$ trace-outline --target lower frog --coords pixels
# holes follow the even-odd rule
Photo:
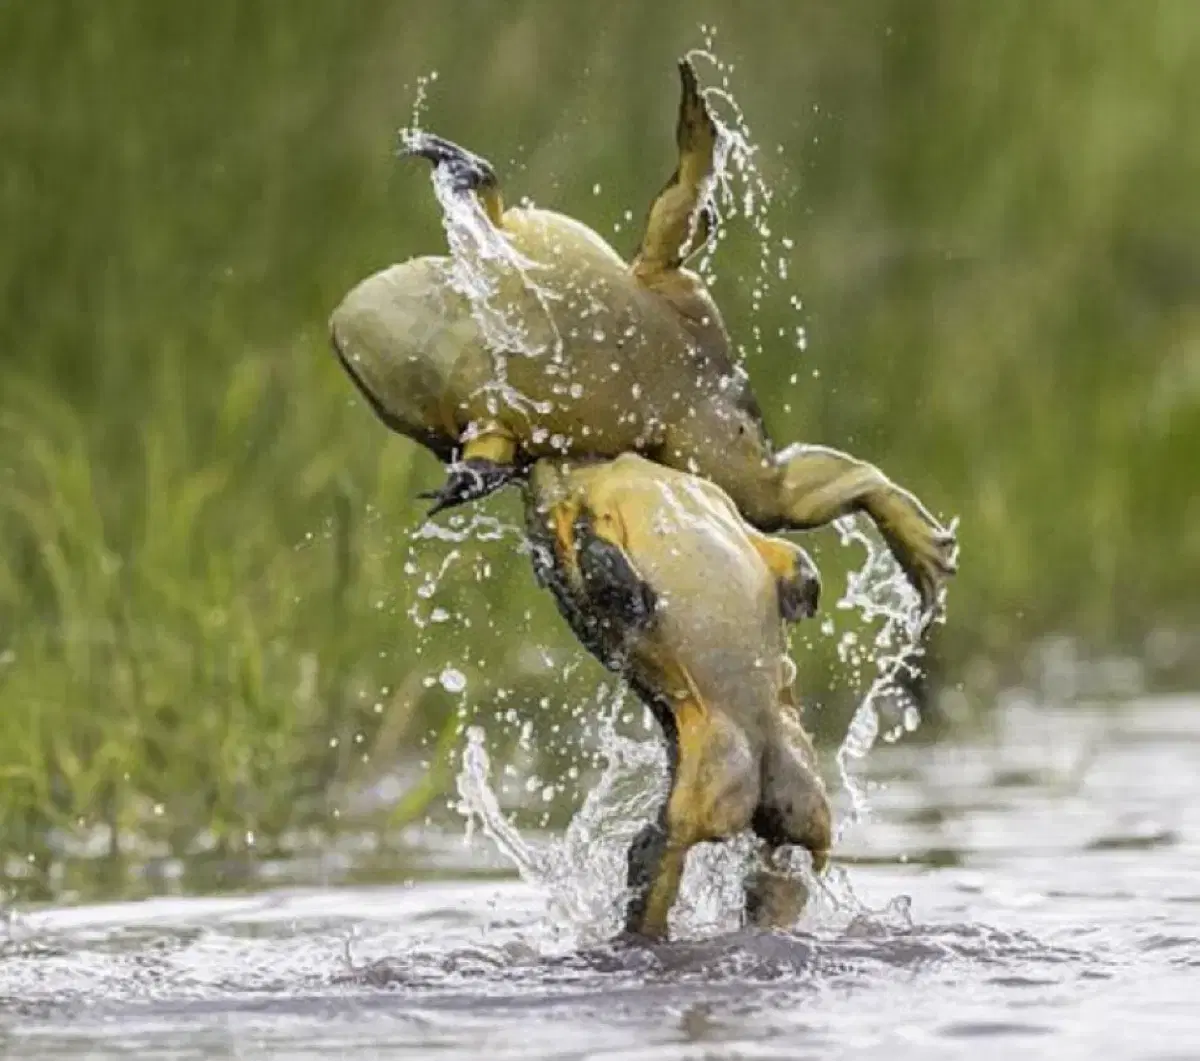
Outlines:
[[[531,467],[525,486],[527,528],[538,580],[551,590],[565,619],[585,647],[633,688],[654,714],[668,747],[669,788],[656,819],[640,830],[629,851],[625,935],[636,938],[665,939],[690,849],[701,842],[727,840],[749,828],[760,840],[759,864],[746,883],[746,920],[759,927],[788,927],[802,911],[807,895],[802,881],[783,866],[787,847],[807,849],[815,873],[825,870],[831,844],[831,808],[796,701],[786,624],[814,615],[820,596],[820,577],[807,552],[787,540],[763,534],[745,521],[730,498],[710,481],[628,453],[611,460],[580,462],[543,459]]]

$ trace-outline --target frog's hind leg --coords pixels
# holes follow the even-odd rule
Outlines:
[[[665,698],[659,693],[654,696],[668,743],[670,784],[668,796],[656,821],[644,827],[636,837],[629,852],[627,881],[630,892],[625,925],[626,934],[660,940],[667,936],[669,914],[677,899],[688,853],[699,842],[728,839],[747,827],[759,798],[760,777],[748,742],[744,734],[719,712],[712,711],[695,695]]]
[[[489,162],[446,139],[424,131],[405,130],[398,154],[424,158],[449,176],[453,190],[458,194],[476,194],[490,221],[499,228],[503,214],[503,203],[495,170]]]
[[[713,173],[717,128],[697,81],[695,71],[689,59],[679,61],[681,93],[676,130],[678,162],[674,172],[651,206],[641,244],[633,264],[634,275],[651,287],[661,274],[678,270],[686,257],[700,248],[708,239],[713,223],[711,207],[706,201],[708,183]]]
[[[776,526],[789,529],[810,529],[823,526],[842,516],[861,511],[873,520],[907,578],[919,593],[924,611],[932,612],[938,601],[940,587],[957,569],[957,546],[953,532],[943,527],[913,494],[892,482],[877,467],[839,451],[821,446],[795,444],[780,452],[775,459],[780,473]]]
[[[557,570],[573,604],[567,617],[583,644],[607,666],[622,673],[657,719],[667,746],[669,792],[654,821],[644,826],[632,841],[627,857],[627,887],[630,894],[625,917],[625,935],[659,940],[667,934],[669,912],[676,899],[689,849],[703,837],[703,814],[698,808],[695,759],[703,758],[709,741],[698,713],[686,705],[697,702],[689,675],[671,660],[658,667],[635,665],[627,647],[650,628],[658,605],[652,587],[641,578],[625,548],[624,529],[617,511],[606,508],[596,511],[577,499],[557,504],[550,516]]]
[[[806,734],[797,733],[791,741],[777,739],[768,745],[764,753],[762,769],[762,798],[754,810],[751,826],[763,843],[759,867],[746,881],[746,914],[748,922],[759,927],[781,929],[790,927],[800,915],[807,901],[807,890],[803,881],[779,862],[789,846],[800,846],[809,852],[813,871],[820,874],[827,867],[832,839],[831,811],[824,785],[812,766],[814,755]]]

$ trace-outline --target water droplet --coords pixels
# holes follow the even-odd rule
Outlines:
[[[460,693],[466,688],[467,682],[465,675],[460,671],[452,667],[445,667],[438,678],[443,688],[449,692],[454,693]]]

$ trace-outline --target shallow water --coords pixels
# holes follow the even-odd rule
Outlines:
[[[1151,700],[1115,709],[1002,707],[1002,738],[984,745],[877,746],[862,765],[872,815],[843,838],[840,868],[863,910],[820,911],[790,935],[719,931],[642,951],[579,943],[556,931],[537,886],[509,879],[410,882],[392,887],[346,887],[28,911],[13,919],[0,943],[0,1058],[318,1058],[514,1057],[527,1058],[927,1058],[944,1056],[1179,1059],[1200,1056],[1200,701]],[[476,836],[471,849],[494,862],[487,840]]]

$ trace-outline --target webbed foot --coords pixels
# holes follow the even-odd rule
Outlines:
[[[940,605],[941,592],[947,580],[957,572],[958,542],[953,532],[943,527],[927,512],[921,512],[922,520],[909,522],[903,531],[893,529],[886,523],[879,525],[880,533],[901,570],[919,595],[924,619],[927,624],[934,616]]]
[[[472,457],[449,466],[446,482],[438,489],[419,493],[417,497],[435,501],[427,513],[427,518],[431,518],[443,510],[486,497],[520,477],[521,471],[515,466],[496,463],[485,458]]]
[[[405,130],[402,134],[399,155],[424,158],[449,176],[453,191],[459,194],[477,193],[493,223],[499,224],[502,212],[498,179],[494,169],[488,161],[445,138],[423,131]]]
[[[712,158],[718,136],[718,130],[706,100],[700,89],[694,66],[689,58],[678,59],[677,68],[680,76],[681,94],[677,117],[676,134],[677,147],[680,155],[680,168],[690,167],[703,176],[712,168]]]
[[[948,578],[957,572],[957,542],[954,532],[944,527],[912,493],[892,482],[875,466],[829,447],[797,444],[780,451],[775,462],[784,470],[779,522],[793,529],[812,529],[859,510],[871,517],[901,569],[919,596],[926,626],[940,606],[941,592]]]

